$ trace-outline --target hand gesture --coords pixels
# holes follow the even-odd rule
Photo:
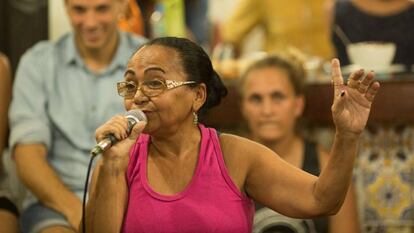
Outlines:
[[[359,135],[364,129],[369,116],[371,105],[376,94],[380,87],[380,83],[374,80],[374,74],[372,71],[364,75],[366,73],[362,69],[352,73],[349,77],[346,86],[341,73],[340,64],[338,59],[333,59],[331,63],[332,71],[332,81],[334,88],[334,100],[331,108],[334,124],[335,124],[337,133],[344,134]]]

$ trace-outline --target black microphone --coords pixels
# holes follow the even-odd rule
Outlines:
[[[94,147],[91,151],[90,154],[93,156],[95,156],[102,153],[115,144],[119,141],[113,134],[109,134],[102,140],[96,145]],[[145,115],[141,110],[136,109],[128,111],[125,115],[126,119],[127,117],[128,125],[127,133],[128,135],[131,133],[132,129],[135,125],[137,123],[141,121],[147,122],[147,119]]]

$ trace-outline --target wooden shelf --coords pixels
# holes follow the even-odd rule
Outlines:
[[[371,114],[370,113],[369,123],[382,124],[409,123],[414,123],[414,75],[410,75],[400,79],[396,78],[391,81],[385,81],[381,82],[381,88],[374,101]],[[333,91],[331,84],[309,84],[306,94],[306,105],[304,113],[304,117],[309,125],[316,125],[330,126],[333,124],[330,110],[332,102]],[[222,130],[237,129],[243,124],[243,118],[240,112],[239,94],[238,94],[234,84],[230,83],[228,85],[229,93],[219,106],[210,110],[206,117],[205,121],[207,125],[215,127]]]
[[[389,124],[394,123],[414,123],[414,80],[412,81],[406,81],[384,82],[381,83],[381,87],[373,103],[371,114],[368,122],[371,123]],[[309,85],[306,96],[306,106],[304,115],[309,123],[320,125],[329,125],[333,124],[331,116],[331,112],[330,108],[332,103],[333,91],[331,85],[324,84],[322,85]]]

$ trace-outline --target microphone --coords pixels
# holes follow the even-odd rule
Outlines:
[[[97,144],[94,146],[90,153],[93,156],[95,156],[102,153],[115,144],[119,141],[113,134],[109,134],[102,140]],[[147,119],[145,115],[141,110],[136,109],[132,110],[131,110],[126,113],[125,114],[126,119],[127,117],[128,125],[127,134],[129,135],[131,132],[136,123],[144,121],[145,122],[147,122]]]

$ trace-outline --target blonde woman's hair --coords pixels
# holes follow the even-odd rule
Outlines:
[[[303,95],[305,91],[305,79],[306,75],[303,66],[303,62],[291,55],[285,55],[277,54],[279,55],[273,54],[275,55],[269,55],[250,64],[243,73],[238,81],[238,90],[241,96],[245,95],[244,94],[244,87],[246,80],[251,72],[257,70],[265,68],[274,68],[281,69],[287,72],[289,80],[293,88],[296,95]]]

